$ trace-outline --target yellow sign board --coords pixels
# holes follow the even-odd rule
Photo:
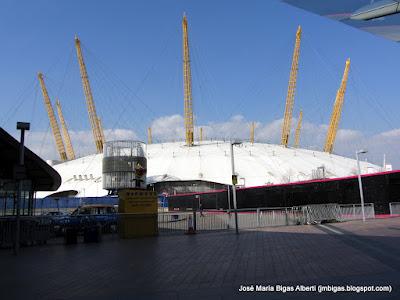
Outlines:
[[[237,175],[232,175],[232,184],[235,185],[237,184],[238,180],[237,179]]]
[[[157,200],[157,196],[156,192],[152,191],[142,190],[134,190],[126,189],[118,192],[119,200],[120,198],[119,205],[119,213],[131,213],[148,214],[152,214],[157,213],[158,209]]]

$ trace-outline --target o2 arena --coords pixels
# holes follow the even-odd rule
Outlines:
[[[228,197],[233,176],[231,162],[234,161],[238,192],[238,207],[278,207],[300,205],[310,203],[359,203],[359,193],[357,179],[358,169],[362,175],[367,202],[374,202],[376,212],[388,212],[388,203],[400,199],[400,171],[393,171],[385,165],[383,167],[362,161],[359,168],[356,160],[332,154],[345,96],[350,60],[346,61],[344,73],[336,97],[323,151],[308,150],[299,148],[299,141],[301,136],[302,114],[300,114],[294,133],[294,147],[289,146],[301,39],[301,27],[297,30],[285,108],[280,145],[253,142],[256,127],[252,126],[249,141],[238,143],[233,148],[233,156],[231,152],[231,142],[220,140],[203,140],[201,133],[198,141],[194,141],[194,127],[188,31],[186,15],[182,21],[183,41],[184,114],[185,128],[185,142],[151,143],[151,127],[148,132],[148,143],[144,147],[144,155],[147,160],[147,176],[145,185],[168,197],[168,205],[170,209],[184,209],[199,205],[197,199],[201,199],[202,207],[213,209],[227,208],[230,204]],[[60,106],[57,105],[61,128],[60,132],[42,75],[38,74],[58,153],[62,162],[52,164],[62,177],[62,184],[55,193],[38,193],[36,198],[49,197],[102,197],[116,193],[104,184],[103,148],[112,141],[106,142],[100,120],[97,114],[79,39],[75,38],[75,43],[84,91],[97,154],[76,158]],[[121,173],[135,173],[135,166],[129,163],[121,166]]]
[[[218,141],[205,141],[189,148],[181,142],[147,145],[147,184],[154,185],[157,191],[161,193],[176,194],[195,192],[204,192],[223,188],[232,183],[231,173],[230,142]],[[235,170],[238,175],[238,187],[250,187],[312,180],[326,178],[336,178],[357,175],[357,162],[352,159],[323,152],[301,149],[285,148],[279,145],[252,143],[246,142],[234,147]],[[80,197],[99,197],[107,195],[108,191],[103,189],[102,178],[102,154],[96,154],[58,164],[52,166],[62,175],[62,183],[56,194],[63,193]],[[365,162],[360,162],[362,173],[375,173],[381,171],[381,167]]]

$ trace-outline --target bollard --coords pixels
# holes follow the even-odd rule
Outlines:
[[[193,212],[193,228],[196,233],[197,227],[197,213],[195,209]]]
[[[193,219],[191,215],[189,215],[188,218],[188,230],[184,233],[187,234],[194,234],[196,233],[193,226]]]
[[[286,207],[285,210],[285,216],[286,226],[289,225],[288,218],[288,212]]]
[[[70,226],[72,227],[67,227],[65,231],[65,234],[64,238],[65,244],[69,245],[72,244],[77,244],[77,240],[78,232],[77,228]]]

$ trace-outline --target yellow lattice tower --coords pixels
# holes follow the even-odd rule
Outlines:
[[[67,156],[69,160],[73,160],[75,159],[75,155],[69,133],[62,111],[61,105],[59,100],[57,100],[56,103],[57,111],[61,126],[61,130],[63,135],[63,139],[65,143],[66,150]]]
[[[199,142],[201,143],[203,140],[203,129],[204,128],[200,127],[199,132]]]
[[[48,93],[47,88],[46,88],[42,73],[38,73],[38,78],[40,83],[44,101],[45,105],[48,115],[52,132],[55,140],[57,150],[62,161],[66,161],[67,157],[64,145],[59,128],[58,124],[56,120],[54,112]]]
[[[104,145],[105,142],[105,137],[103,128],[101,118],[98,118],[98,123],[100,135]]]
[[[95,106],[91,89],[86,68],[84,61],[80,44],[80,40],[75,36],[75,45],[79,64],[82,82],[84,92],[86,100],[89,117],[90,122],[95,142],[97,151],[97,153],[102,153],[103,151],[104,138],[104,134],[100,128]]]
[[[253,144],[254,144],[255,136],[255,124],[256,123],[252,122],[250,128],[250,143]]]
[[[148,144],[152,144],[152,130],[150,126],[148,129]]]
[[[302,109],[299,114],[298,122],[297,125],[295,133],[295,140],[294,147],[297,148],[299,147],[300,139],[300,135],[302,124],[303,114]]]
[[[184,88],[184,114],[185,134],[186,146],[193,146],[193,139],[194,125],[193,118],[192,95],[191,75],[190,58],[189,50],[188,31],[188,24],[186,15],[184,15],[182,20],[183,38],[183,66]]]
[[[291,127],[292,115],[294,103],[294,99],[296,87],[298,68],[298,64],[300,51],[301,35],[301,26],[298,26],[298,29],[296,33],[296,38],[291,67],[290,76],[288,86],[286,101],[284,117],[282,131],[281,141],[281,145],[287,147],[288,145],[289,138]]]
[[[335,101],[332,113],[328,130],[324,147],[324,152],[332,153],[335,141],[339,123],[343,106],[347,83],[350,66],[350,59],[346,60],[345,68],[342,79],[341,84],[337,92]]]

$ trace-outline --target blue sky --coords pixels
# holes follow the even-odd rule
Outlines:
[[[43,71],[53,103],[59,97],[75,143],[85,153],[93,148],[86,148],[85,132],[90,131],[74,48],[73,38],[76,33],[81,39],[98,112],[110,136],[146,139],[146,128],[152,124],[156,140],[180,138],[181,132],[181,117],[183,109],[181,51],[181,20],[183,12],[187,12],[189,23],[196,125],[207,127],[209,137],[229,138],[237,135],[246,139],[248,129],[244,125],[252,121],[257,122],[256,138],[261,141],[278,142],[280,117],[282,118],[296,27],[300,24],[304,28],[294,115],[303,109],[305,126],[302,146],[322,148],[324,132],[347,57],[351,58],[352,63],[345,105],[340,126],[344,130],[338,138],[337,153],[351,156],[356,147],[367,146],[372,149],[371,160],[379,162],[384,151],[395,164],[400,166],[396,151],[400,137],[398,74],[400,68],[399,45],[395,43],[297,9],[277,1],[112,1],[3,1],[0,13],[0,34],[3,40],[0,58],[1,104],[0,125],[13,133],[16,120],[32,121],[31,146],[43,156],[55,156],[54,144],[49,137],[49,125],[36,77],[38,71]],[[321,137],[315,138],[315,129]]]

